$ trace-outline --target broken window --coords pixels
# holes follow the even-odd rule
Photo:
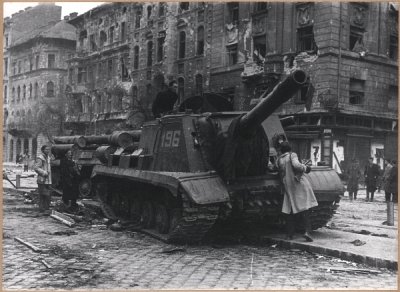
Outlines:
[[[197,74],[195,78],[195,90],[196,90],[195,94],[198,95],[203,95],[203,76],[201,74]]]
[[[4,95],[4,102],[6,105],[7,101],[8,95],[7,97],[8,93],[7,95],[8,91],[7,93],[8,89],[6,84],[4,87],[3,97]]]
[[[161,62],[163,60],[164,56],[164,46],[165,38],[165,34],[164,32],[157,40],[157,62]]]
[[[178,93],[177,91],[178,97],[178,104],[182,102],[184,99],[184,79],[185,78],[182,77],[178,78]]]
[[[152,66],[152,62],[153,50],[153,43],[152,41],[148,41],[147,46],[147,66],[150,67]]]
[[[152,12],[152,6],[150,5],[148,6],[147,7],[147,18],[150,19]]]
[[[140,22],[142,15],[142,10],[140,9],[139,8],[136,12],[135,23],[135,27],[136,29],[140,28]]]
[[[349,49],[352,51],[356,49],[357,47],[362,46],[363,46],[363,36],[364,30],[355,26],[350,26],[350,32]]]
[[[100,31],[100,47],[103,47],[107,41],[107,35],[104,31]]]
[[[301,87],[296,96],[295,101],[296,104],[304,104],[306,103],[309,96],[310,93],[311,95],[311,90],[309,93],[309,91],[311,88],[311,84],[309,80],[309,78]]]
[[[54,68],[55,66],[55,55],[53,54],[48,54],[48,68]]]
[[[125,56],[121,57],[121,71],[122,81],[128,81],[129,79],[128,65],[127,61],[128,57],[126,54]]]
[[[47,92],[46,96],[49,97],[54,97],[54,83],[51,81],[50,80],[47,84],[47,88],[46,92]]]
[[[126,38],[126,22],[122,22],[121,25],[121,42],[125,42]]]
[[[179,34],[179,53],[178,58],[181,59],[185,58],[186,42],[186,33],[183,31],[182,30]]]
[[[39,95],[39,86],[37,82],[35,83],[34,94],[34,98],[37,99]]]
[[[297,51],[301,52],[304,51],[314,51],[316,48],[315,42],[314,38],[313,27],[311,24],[310,26],[308,26],[297,28],[297,42],[298,40],[297,47]]]
[[[180,2],[179,7],[180,13],[185,12],[183,11],[189,10],[189,2]]]
[[[38,54],[35,59],[35,68],[38,69],[39,69],[39,60],[40,58]]]
[[[134,49],[133,67],[134,69],[138,69],[139,67],[139,46],[135,46]]]
[[[90,36],[90,49],[91,51],[95,51],[97,50],[97,46],[95,40],[95,35],[93,34],[91,35]]]
[[[227,2],[228,12],[228,23],[237,24],[239,20],[239,3],[237,2],[229,2],[228,4]]]
[[[26,85],[23,85],[23,97],[22,97],[24,101],[26,98]]]
[[[228,61],[228,65],[232,65],[237,64],[238,60],[238,49],[237,44],[235,44],[233,45],[227,46]]]
[[[29,99],[33,98],[32,97],[32,92],[33,88],[31,83],[29,86]]]
[[[204,51],[204,28],[205,27],[202,26],[198,27],[197,36],[197,55],[203,55]]]
[[[111,26],[109,29],[109,40],[110,44],[113,43],[114,39],[114,26]]]
[[[12,100],[10,101],[15,102],[15,89],[13,86],[12,91]]]
[[[84,41],[87,37],[87,32],[88,31],[84,30],[80,33],[79,38],[79,42],[80,48],[83,48],[84,44]]]
[[[350,80],[349,103],[352,104],[363,104],[364,99],[365,85],[365,81],[363,80],[352,78]]]
[[[80,84],[86,82],[86,70],[85,72],[84,68],[80,67],[82,68],[78,68],[78,84]]]
[[[20,100],[20,95],[21,91],[20,86],[18,86],[17,91],[17,102],[21,101]]]
[[[262,63],[265,61],[266,51],[266,36],[264,35],[261,36],[253,37],[253,58],[256,63]]]
[[[6,58],[4,58],[4,76],[7,76],[8,72],[8,59]]]
[[[158,13],[159,17],[160,17],[164,16],[165,10],[165,3],[159,3]]]

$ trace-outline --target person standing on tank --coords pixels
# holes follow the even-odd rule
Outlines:
[[[365,167],[364,174],[365,178],[366,190],[366,201],[373,202],[374,198],[374,194],[377,188],[377,180],[380,174],[380,169],[378,165],[373,163],[373,159],[371,156],[368,160],[368,164]]]
[[[362,176],[357,159],[353,158],[351,162],[347,171],[348,179],[347,185],[347,189],[350,201],[352,201],[354,196],[355,201],[357,199],[357,195],[358,189],[359,180]]]
[[[53,157],[51,153],[51,149],[49,145],[44,145],[40,148],[42,153],[38,155],[35,161],[34,167],[34,171],[38,174],[37,179],[39,198],[39,213],[46,214],[48,215],[50,210],[51,194],[50,187],[52,183],[51,172],[51,160],[53,160]]]
[[[309,209],[318,205],[318,203],[310,183],[306,177],[302,174],[311,172],[311,167],[304,164],[300,163],[297,154],[291,151],[291,146],[286,140],[280,144],[281,154],[277,161],[280,177],[282,183],[284,195],[282,210],[283,213],[287,215],[287,239],[293,239],[295,228],[295,220],[294,215],[299,214],[302,216],[305,230],[304,237],[307,241],[311,242],[313,240],[310,234],[311,230],[311,225],[309,213]]]
[[[166,89],[166,90],[159,92],[156,97],[152,105],[152,111],[154,118],[158,118],[162,116],[164,114],[170,112],[174,109],[174,104],[177,102],[178,98],[177,90],[178,86],[176,81],[174,80],[170,82],[169,83]]]
[[[60,164],[61,183],[63,192],[62,199],[65,205],[69,207],[72,211],[77,209],[78,205],[77,206],[78,190],[78,178],[80,174],[77,164],[73,161],[72,156],[72,150],[68,150],[65,155],[63,159],[61,159]]]

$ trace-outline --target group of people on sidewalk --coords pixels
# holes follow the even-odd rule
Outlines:
[[[373,202],[375,192],[378,188],[382,188],[385,192],[385,200],[397,203],[398,194],[397,193],[397,165],[396,160],[385,159],[385,168],[382,176],[379,166],[373,162],[373,158],[369,158],[368,162],[364,170],[364,174],[366,190],[366,202]],[[357,194],[359,189],[359,185],[362,175],[359,163],[357,159],[352,159],[352,160],[347,170],[347,175],[348,179],[347,184],[347,189],[350,200],[357,199]]]
[[[51,173],[51,161],[55,159],[51,153],[51,149],[48,145],[44,145],[40,148],[42,153],[37,156],[34,166],[34,170],[37,174],[37,179],[39,198],[39,213],[48,215],[50,213],[51,191],[52,178]],[[80,173],[77,164],[72,159],[72,151],[68,150],[63,158],[60,162],[60,172],[62,189],[63,193],[62,198],[64,204],[73,210],[77,208],[78,188],[77,179]]]

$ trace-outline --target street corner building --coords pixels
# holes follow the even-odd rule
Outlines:
[[[224,96],[236,111],[246,111],[255,106],[263,94],[269,93],[284,76],[298,69],[306,71],[309,78],[296,96],[277,109],[281,117],[294,117],[294,124],[285,126],[286,133],[300,159],[310,159],[314,165],[329,165],[339,173],[345,171],[347,162],[354,158],[359,159],[361,170],[370,156],[383,168],[383,156],[395,159],[397,154],[398,108],[398,4],[389,2],[290,2],[227,2],[223,3],[191,2],[152,2],[130,3],[105,3],[80,15],[71,14],[60,22],[59,7],[54,5],[38,5],[44,9],[53,9],[54,13],[45,13],[46,17],[21,17],[25,14],[40,9],[36,7],[5,20],[4,90],[5,146],[5,161],[14,160],[20,149],[32,144],[32,150],[45,137],[52,134],[32,127],[38,123],[29,122],[30,116],[39,113],[39,99],[50,105],[60,100],[64,110],[62,117],[54,114],[56,106],[51,107],[53,119],[61,118],[62,122],[45,128],[49,131],[63,131],[62,135],[92,135],[109,134],[116,130],[139,129],[143,122],[153,119],[151,105],[157,94],[172,80],[177,80],[179,103],[190,97],[211,92]],[[54,26],[18,41],[17,19],[39,19],[44,22],[55,21]],[[51,31],[62,27],[62,33],[53,38]],[[31,107],[22,106],[24,97]],[[31,23],[41,30],[44,24]],[[46,19],[50,15],[55,19]]]

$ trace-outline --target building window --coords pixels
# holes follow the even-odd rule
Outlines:
[[[6,58],[4,58],[4,76],[7,76],[8,74],[8,59]]]
[[[142,15],[142,10],[140,9],[139,8],[136,12],[135,23],[135,27],[136,29],[140,28],[140,23]]]
[[[33,64],[34,66],[32,55],[29,59],[29,63],[30,71],[33,71]]]
[[[180,14],[181,13],[187,10],[189,10],[189,2],[180,2],[179,7],[180,12],[179,10]]]
[[[349,49],[352,51],[359,46],[362,46],[363,44],[363,36],[364,30],[355,26],[350,26],[350,34],[349,45]]]
[[[134,108],[132,107],[136,106],[136,104],[138,96],[138,90],[137,86],[134,86],[132,89],[132,94],[131,107]]]
[[[97,50],[97,47],[95,39],[95,35],[93,34],[91,35],[90,36],[90,49],[92,52]]]
[[[186,33],[183,31],[182,30],[179,34],[179,53],[178,58],[180,59],[185,58],[186,42]]]
[[[350,104],[359,105],[359,104],[363,104],[364,100],[365,84],[365,82],[366,81],[353,78],[351,78],[350,81],[349,101]]]
[[[197,36],[197,55],[203,55],[204,51],[204,28],[205,27],[202,26],[198,27]]]
[[[29,86],[29,99],[33,98],[32,97],[32,92],[33,88],[31,83]]]
[[[45,96],[50,97],[54,97],[54,83],[51,81],[50,80],[47,84],[47,91],[46,89],[47,95]]]
[[[126,38],[126,22],[122,22],[121,25],[121,42],[125,42]]]
[[[19,75],[22,71],[22,61],[18,61],[18,73]]]
[[[161,62],[163,60],[164,56],[164,49],[165,35],[161,36],[157,39],[157,62]]]
[[[267,10],[268,6],[268,2],[256,2],[255,5],[255,12],[263,11]]]
[[[390,36],[389,53],[389,58],[393,60],[397,60],[398,58],[398,36],[396,35],[392,35]]]
[[[26,85],[23,85],[23,94],[22,99],[25,100],[26,98]]]
[[[39,62],[40,58],[38,54],[35,58],[35,66],[36,70],[40,68],[39,66]]]
[[[128,81],[129,79],[128,65],[127,60],[128,56],[126,55],[122,57],[121,58],[121,69],[122,81]]]
[[[48,54],[48,68],[54,68],[55,66],[55,55],[53,54]]]
[[[178,77],[178,93],[177,91],[178,97],[178,104],[182,102],[184,99],[184,88],[185,90],[184,82],[184,78],[180,77],[179,79]]]
[[[139,68],[139,46],[135,46],[134,48],[134,52],[133,67],[135,70]]]
[[[112,98],[111,94],[106,94],[106,112],[111,112],[112,108]]]
[[[147,46],[147,66],[150,67],[152,66],[152,62],[153,48],[153,43],[152,41],[148,41]]]
[[[4,103],[7,104],[8,92],[7,86],[5,84],[4,89],[4,94],[3,92],[4,99]]]
[[[147,8],[147,18],[150,19],[152,12],[152,5],[148,5]]]
[[[111,45],[114,41],[114,26],[111,26],[109,30],[109,41]]]
[[[100,47],[103,47],[107,41],[107,36],[105,32],[104,31],[100,31],[100,41],[99,43]]]
[[[12,97],[11,102],[14,103],[15,101],[15,89],[13,86],[12,91]]]
[[[233,24],[238,24],[239,18],[239,3],[237,2],[229,2],[228,4],[227,2],[228,12],[228,22],[232,23]]]
[[[80,84],[86,82],[86,70],[85,72],[84,68],[80,67],[82,68],[78,68],[78,84]]]
[[[201,74],[197,74],[195,78],[195,88],[196,92],[194,93],[197,95],[201,95],[199,96],[203,95],[203,78]]]
[[[238,55],[237,44],[232,45],[228,46],[227,47],[228,61],[228,65],[234,65],[238,63]]]
[[[14,75],[18,74],[17,73],[17,67],[16,62],[13,62],[12,66],[13,74]]]
[[[160,17],[164,16],[165,12],[165,3],[159,3],[158,13],[159,17]]]
[[[73,75],[74,71],[73,68],[70,68],[68,71],[68,80],[69,84],[73,84]]]
[[[21,101],[20,100],[20,96],[21,92],[20,86],[18,86],[17,91],[17,102]]]
[[[82,30],[84,31],[80,32],[79,37],[79,45],[81,49],[82,49],[84,45],[84,41],[87,37],[87,32],[86,30]]]
[[[264,35],[261,36],[253,37],[253,58],[256,63],[263,63],[265,59],[266,53],[266,36]]]
[[[312,26],[300,27],[302,28],[297,28],[297,41],[298,41],[297,45],[297,49],[299,52],[304,51],[311,51],[315,50],[315,43],[314,39],[313,26],[311,25]]]
[[[5,35],[5,41],[6,49],[9,45],[9,36],[7,35]]]
[[[94,66],[90,65],[88,67],[88,82],[91,84],[95,83],[94,82],[94,74],[93,67]]]
[[[110,81],[113,75],[113,60],[111,59],[108,60],[108,65],[107,76]]]
[[[39,95],[39,86],[37,82],[35,83],[34,94],[34,98],[37,99]]]

